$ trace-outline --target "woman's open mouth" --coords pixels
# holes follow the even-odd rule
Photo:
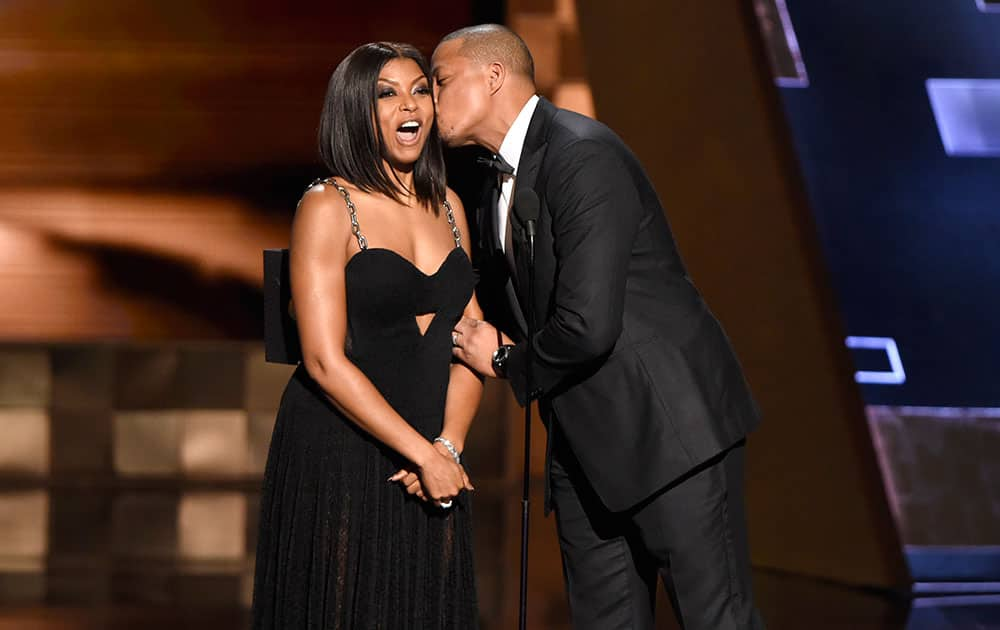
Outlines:
[[[417,143],[420,136],[421,124],[417,121],[407,121],[401,125],[397,130],[396,135],[398,142],[403,145],[413,145]]]

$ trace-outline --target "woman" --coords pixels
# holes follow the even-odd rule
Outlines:
[[[479,376],[452,360],[452,327],[462,316],[483,317],[473,295],[475,278],[468,255],[467,225],[459,198],[445,187],[442,153],[436,129],[428,63],[413,46],[377,42],[359,47],[340,63],[330,80],[319,130],[320,153],[332,176],[310,187],[301,200],[293,223],[290,248],[291,286],[303,356],[282,397],[265,471],[253,603],[253,628],[301,628],[466,629],[478,627],[467,490],[473,490],[458,457],[483,388]]]

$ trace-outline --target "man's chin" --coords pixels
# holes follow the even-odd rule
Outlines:
[[[440,139],[444,145],[450,148],[455,148],[471,144],[471,142],[466,139],[461,137],[457,134],[449,134],[439,127],[439,132],[438,134]]]
[[[465,146],[469,146],[475,144],[473,140],[465,138],[451,137],[447,138],[443,137],[441,139],[444,144],[449,148],[457,148]]]

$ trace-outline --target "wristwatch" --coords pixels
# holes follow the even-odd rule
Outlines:
[[[506,363],[508,359],[510,351],[514,346],[510,344],[502,344],[492,353],[492,366],[497,376],[501,378],[506,378]]]

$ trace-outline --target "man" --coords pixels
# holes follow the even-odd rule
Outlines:
[[[493,152],[497,175],[487,200],[476,214],[483,252],[476,258],[483,278],[478,293],[488,317],[520,342],[515,344],[486,322],[464,320],[454,329],[455,356],[481,373],[507,379],[522,406],[530,400],[525,377],[528,342],[535,350],[531,398],[537,397],[549,433],[546,507],[555,510],[573,626],[579,629],[652,628],[656,575],[661,574],[685,630],[715,630],[764,628],[752,600],[742,489],[745,435],[758,423],[758,412],[727,338],[688,278],[656,194],[637,159],[615,134],[598,122],[558,108],[535,95],[532,58],[521,38],[502,26],[484,25],[459,30],[443,39],[433,55],[438,122],[442,138],[451,146],[477,144]],[[515,200],[531,189],[540,201],[535,246],[534,302],[527,303],[527,240]],[[534,317],[538,332],[527,340],[525,320]]]

